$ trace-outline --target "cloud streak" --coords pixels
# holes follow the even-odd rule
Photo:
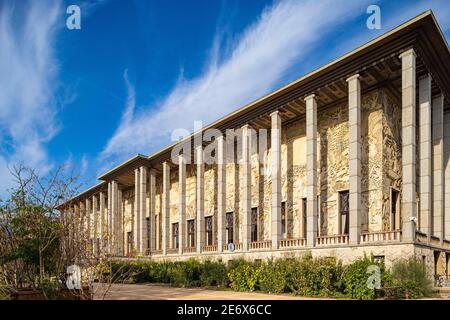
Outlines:
[[[316,47],[328,32],[365,11],[364,2],[327,0],[321,1],[297,1],[285,0],[267,8],[253,25],[249,26],[232,46],[230,54],[219,62],[217,46],[221,41],[216,38],[213,45],[212,54],[204,73],[200,76],[191,80],[180,79],[169,95],[157,104],[141,108],[139,113],[134,113],[135,106],[130,107],[130,102],[136,104],[130,93],[130,85],[127,81],[129,96],[125,113],[120,124],[100,155],[100,159],[121,159],[135,153],[149,153],[170,142],[171,132],[179,127],[193,131],[193,121],[199,120],[206,124],[265,94],[275,86],[292,65],[302,59]]]
[[[53,49],[57,20],[60,16],[60,2],[43,3],[34,1],[27,3],[21,3],[23,8],[9,1],[0,4],[0,137],[0,190],[4,190],[10,186],[8,167],[19,162],[23,162],[37,169],[40,173],[45,174],[50,168],[47,151],[45,145],[55,134],[58,130],[56,119],[57,107],[54,99],[55,85],[58,71]]]

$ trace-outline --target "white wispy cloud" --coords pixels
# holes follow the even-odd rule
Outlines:
[[[61,16],[60,1],[31,1],[26,3],[22,2],[20,7],[11,1],[0,2],[0,143],[0,188],[2,192],[11,185],[8,168],[16,163],[21,162],[38,169],[43,175],[50,169],[51,165],[45,145],[55,134],[58,130],[58,125],[56,119],[57,108],[54,97],[55,88],[57,81],[58,65],[55,58],[53,45],[55,37],[57,21]]]
[[[285,0],[277,3],[264,11],[255,23],[248,28],[233,44],[230,54],[219,62],[217,58],[217,45],[221,41],[216,39],[213,45],[212,54],[204,73],[195,79],[187,80],[181,79],[166,98],[156,105],[139,108],[140,112],[135,112],[134,90],[130,90],[131,86],[127,81],[129,96],[125,113],[116,131],[110,139],[101,154],[99,159],[116,161],[135,153],[149,153],[170,142],[171,132],[178,128],[185,128],[192,131],[194,120],[200,120],[206,124],[265,94],[274,87],[290,67],[308,54],[314,54],[313,49],[324,39],[325,35],[350,19],[365,13],[368,1],[338,1],[334,0],[312,1],[297,1]]]

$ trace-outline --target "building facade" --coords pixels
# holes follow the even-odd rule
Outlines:
[[[189,258],[231,260],[242,257],[253,260],[275,257],[297,257],[309,250],[313,256],[334,256],[347,263],[365,254],[372,254],[389,265],[397,259],[415,256],[423,260],[432,275],[448,275],[450,266],[450,53],[448,45],[431,12],[426,12],[338,59],[217,121],[178,143],[149,156],[137,155],[100,176],[100,183],[69,200],[60,207],[63,215],[74,215],[81,218],[93,251],[117,256],[146,257],[156,260],[181,260]]]

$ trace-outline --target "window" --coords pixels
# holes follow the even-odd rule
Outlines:
[[[339,192],[339,210],[340,234],[343,234],[348,235],[349,233],[349,191],[347,190],[348,191],[343,191]]]
[[[227,240],[227,244],[232,243],[233,243],[233,239],[234,233],[233,235],[234,223],[233,214],[232,212],[230,213],[226,213],[226,230]]]
[[[188,225],[188,244],[190,248],[195,247],[195,220],[192,219],[187,221]]]
[[[173,236],[172,248],[176,248],[175,249],[179,248],[179,224],[177,223],[173,223],[172,226],[172,238]]]
[[[374,256],[374,262],[378,264],[380,264],[384,263],[385,259],[385,256],[383,255],[377,255],[379,256]]]
[[[395,230],[399,229],[400,220],[399,211],[399,191],[394,189],[391,189],[391,230]]]
[[[213,221],[212,216],[208,216],[210,217],[205,217],[206,241],[206,245],[210,246],[213,245]]]
[[[251,242],[253,242],[258,241],[257,228],[258,215],[257,208],[252,208],[251,211]]]
[[[305,238],[306,238],[307,222],[307,198],[303,198],[302,201],[302,237]]]
[[[286,204],[287,203],[283,202],[281,204],[281,228],[282,238],[286,238],[287,227],[286,222]]]
[[[127,254],[128,256],[131,255],[132,251],[133,243],[133,236],[132,232],[127,232]]]

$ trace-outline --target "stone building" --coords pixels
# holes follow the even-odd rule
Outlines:
[[[190,258],[231,260],[241,257],[252,260],[269,258],[299,256],[309,250],[315,256],[334,256],[346,263],[366,253],[385,260],[388,267],[395,259],[415,256],[422,259],[433,275],[446,275],[450,267],[450,57],[449,47],[431,11],[424,13],[332,62],[249,104],[195,133],[176,145],[169,146],[149,156],[137,155],[100,176],[99,183],[61,205],[62,214],[73,214],[84,219],[92,250],[119,256],[143,257],[179,260]],[[213,140],[205,135],[211,128],[216,134]],[[181,152],[173,152],[185,142],[189,142]],[[235,136],[226,134],[228,129],[235,129]]]

